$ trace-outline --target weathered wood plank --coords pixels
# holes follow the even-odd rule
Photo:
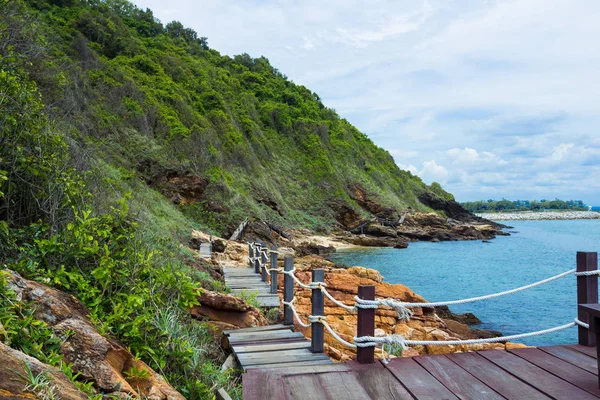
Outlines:
[[[262,365],[249,365],[244,367],[246,371],[258,369],[278,369],[285,368],[283,369],[292,368],[297,368],[303,370],[306,368],[310,368],[320,366],[325,366],[336,365],[330,360],[319,359],[321,360],[315,360],[295,362],[293,364],[287,363],[281,363]]]
[[[283,379],[279,376],[271,374],[268,370],[256,370],[250,370],[243,375],[242,376],[243,385],[242,394],[244,400],[254,400],[277,399],[286,399],[285,392],[283,385]]]
[[[295,332],[282,330],[276,330],[278,331],[273,331],[250,333],[238,333],[240,334],[232,333],[229,336],[229,341],[231,344],[244,342],[255,341],[268,341],[272,339],[300,338],[305,337],[299,332]]]
[[[258,299],[257,299],[261,306],[261,307],[268,308],[276,308],[280,307],[280,305],[279,298],[260,298]]]
[[[414,397],[421,400],[457,399],[457,397],[415,361],[410,358],[397,358],[392,360],[385,366],[403,385]]]
[[[546,346],[542,347],[538,347],[538,349],[561,359],[596,375],[598,375],[597,361],[592,357],[568,347],[562,346]]]
[[[242,366],[253,365],[259,365],[281,363],[289,363],[293,364],[297,361],[326,360],[330,360],[325,354],[317,353],[311,353],[309,350],[303,349],[298,350],[276,351],[266,352],[237,354],[237,358]]]
[[[354,360],[344,363],[357,372],[357,378],[371,399],[386,400],[395,400],[414,399],[412,395],[404,388],[391,372],[384,367],[379,361],[372,364],[361,364]]]
[[[550,398],[531,386],[523,382],[504,370],[483,357],[476,353],[459,353],[455,354],[448,354],[446,357],[477,378],[506,398],[512,400],[520,400],[524,399],[533,400],[546,400]]]
[[[550,373],[588,392],[600,397],[600,391],[598,388],[597,376],[578,367],[568,362],[562,360],[552,355],[537,349],[514,349],[509,352],[520,357]]]
[[[302,366],[298,365],[279,368],[272,372],[282,376],[285,375],[289,375],[306,374],[313,373],[334,372],[349,371],[353,369],[346,363],[341,363],[319,364],[309,365],[307,361],[307,364]]]
[[[314,400],[331,399],[360,400],[369,399],[368,394],[360,384],[357,379],[354,372],[350,372],[315,374],[284,376],[283,381],[286,388],[286,393],[289,399]]]
[[[266,344],[258,345],[238,345],[233,347],[235,354],[247,353],[251,353],[266,352],[278,350],[305,349],[310,348],[310,342],[307,340],[298,341],[287,343]]]
[[[290,326],[288,326],[281,324],[274,324],[276,325],[261,326],[257,327],[245,328],[226,330],[223,331],[223,334],[228,335],[231,333],[250,333],[262,331],[281,330],[286,330],[284,329],[290,330]]]
[[[597,399],[597,397],[560,378],[517,356],[509,352],[497,350],[477,352],[482,356],[505,370],[551,397],[558,400],[571,400],[576,399],[580,400]]]
[[[590,347],[577,344],[573,345],[567,345],[566,347],[582,353],[587,355],[595,359],[597,359],[597,350],[595,346],[591,347]]]
[[[484,384],[476,378],[446,357],[442,355],[428,355],[430,356],[414,357],[412,358],[460,399],[467,400],[502,400],[503,398],[492,389]]]

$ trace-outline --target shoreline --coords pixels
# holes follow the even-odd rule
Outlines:
[[[522,212],[490,213],[479,213],[474,215],[479,217],[494,221],[510,221],[519,220],[523,221],[530,220],[583,220],[600,219],[600,213],[592,211],[543,211],[541,212],[526,211]]]

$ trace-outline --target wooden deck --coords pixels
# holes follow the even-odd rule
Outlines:
[[[280,303],[278,294],[271,294],[268,283],[261,280],[260,274],[255,273],[254,269],[241,267],[243,268],[223,268],[225,282],[226,286],[230,288],[233,294],[239,296],[243,292],[247,294],[255,293],[256,299],[262,307],[268,308],[279,307]]]
[[[505,351],[495,350],[444,355],[427,355],[409,358],[396,358],[386,365],[380,362],[368,365],[361,365],[354,361],[338,364],[287,367],[280,365],[276,368],[263,369],[255,365],[243,375],[243,396],[244,400],[259,399],[358,399],[417,399],[421,400],[458,399],[476,400],[481,399],[554,399],[575,400],[598,399],[600,395],[595,347],[585,347],[577,345],[519,349]]]
[[[274,325],[259,327],[224,331],[234,354],[242,366],[243,371],[259,368],[263,369],[278,368],[293,366],[305,367],[315,365],[334,364],[324,353],[313,353],[309,351],[310,343],[300,332],[294,332],[290,326],[278,324]]]

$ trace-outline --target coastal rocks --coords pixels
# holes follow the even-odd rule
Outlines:
[[[63,339],[60,349],[65,361],[73,365],[73,370],[81,375],[87,380],[94,383],[94,387],[118,397],[130,396],[137,397],[138,393],[146,398],[154,400],[183,400],[184,398],[143,362],[138,360],[115,340],[100,335],[87,317],[89,313],[85,306],[74,297],[40,283],[24,279],[16,272],[5,270],[7,274],[7,287],[15,292],[17,299],[25,304],[31,303],[35,310],[35,317],[47,323],[53,330],[55,334]],[[132,380],[126,373],[133,367],[145,371],[143,379]]]
[[[381,306],[375,313],[375,328],[386,334],[399,334],[410,340],[421,340],[434,341],[464,339],[471,339],[497,336],[493,333],[470,329],[466,324],[449,319],[443,319],[436,315],[431,308],[413,308],[413,319],[406,321],[399,320],[395,310]],[[380,274],[376,271],[360,267],[353,267],[346,269],[335,269],[325,268],[325,282],[328,291],[333,297],[347,305],[354,305],[358,285],[374,285],[377,298],[392,298],[406,302],[424,302],[425,300],[405,286],[400,284],[392,285],[384,282]],[[343,340],[351,341],[356,334],[357,316],[352,313],[330,301],[326,297],[324,313],[328,324]],[[491,344],[451,346],[443,345],[417,346],[404,352],[402,356],[413,356],[417,354],[443,354],[480,349],[488,349],[507,348],[504,343]],[[330,335],[325,333],[326,353],[337,360],[355,359],[355,351],[342,345]],[[306,321],[311,312],[311,291],[295,287],[296,309],[302,320]],[[297,277],[303,282],[310,282],[310,271],[313,267],[302,258],[298,258],[295,263]],[[311,331],[298,325],[295,327],[309,338]],[[280,277],[280,288],[284,278]]]
[[[354,245],[360,246],[373,247],[394,247],[398,245],[402,247],[406,242],[397,238],[393,237],[377,237],[362,235],[355,235],[345,238],[348,242]]]
[[[56,397],[65,400],[86,400],[88,397],[76,387],[62,371],[58,370],[4,344],[0,343],[0,399],[34,399],[43,398],[44,395],[48,396],[51,389],[54,392]],[[36,378],[40,374],[46,378],[48,383],[34,392],[30,386],[31,382],[28,377],[27,367]]]
[[[423,204],[435,210],[442,211],[447,217],[464,223],[473,224],[487,224],[491,223],[495,228],[500,229],[506,226],[489,221],[473,214],[467,210],[454,200],[447,200],[443,199],[431,192],[424,192],[418,196],[419,201]]]
[[[441,318],[456,321],[463,324],[468,325],[477,325],[483,322],[472,313],[456,314],[451,312],[448,306],[438,306],[440,307],[435,307],[435,311],[437,315]]]
[[[311,242],[303,242],[298,245],[294,245],[296,256],[301,257],[308,255],[314,255],[325,256],[333,254],[337,250],[332,246],[325,246],[321,245]]]
[[[192,316],[195,318],[208,321],[215,329],[215,334],[219,334],[223,329],[244,328],[268,325],[268,322],[262,313],[258,309],[251,306],[243,299],[230,295],[205,290],[198,298],[200,305],[193,306],[190,311]]]

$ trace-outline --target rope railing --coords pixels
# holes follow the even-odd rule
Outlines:
[[[328,323],[324,315],[307,315],[308,322],[304,322],[295,307],[296,298],[293,293],[293,287],[294,283],[305,289],[312,290],[313,296],[313,306],[315,301],[315,293],[321,293],[336,305],[352,313],[359,312],[359,332],[361,321],[361,312],[368,312],[374,320],[374,311],[380,307],[389,307],[397,311],[399,320],[408,320],[412,315],[410,308],[420,307],[425,308],[462,304],[491,299],[531,289],[567,276],[573,275],[586,279],[587,287],[593,287],[593,282],[597,287],[597,278],[600,273],[597,266],[597,262],[586,262],[581,269],[578,255],[578,268],[570,270],[530,284],[512,289],[487,295],[451,301],[422,303],[402,302],[391,298],[375,299],[373,289],[371,298],[362,298],[356,295],[354,305],[348,305],[336,299],[327,289],[327,285],[323,281],[323,271],[316,281],[313,269],[313,281],[307,284],[301,281],[296,275],[296,269],[291,261],[286,256],[284,268],[273,268],[277,260],[277,252],[271,249],[272,259],[272,268],[261,265],[267,272],[283,273],[288,281],[284,281],[284,299],[282,303],[285,307],[285,311],[289,310],[292,318],[303,328],[313,327],[313,342],[315,334],[314,325],[322,325],[336,341],[347,347],[356,349],[361,363],[360,352],[370,348],[372,353],[375,347],[381,345],[383,361],[389,360],[389,350],[387,358],[385,348],[391,346],[398,346],[403,349],[410,345],[468,345],[504,342],[548,334],[571,328],[576,326],[583,330],[589,335],[589,324],[580,320],[581,313],[570,323],[542,330],[512,335],[489,338],[475,339],[440,340],[410,340],[401,335],[393,335],[377,336],[365,334],[355,336],[352,343],[341,337]],[[597,302],[597,291],[595,301],[593,297],[594,290],[583,292],[590,302]],[[323,305],[321,296],[319,313],[323,314]],[[260,249],[261,256],[265,256],[267,252]],[[578,295],[580,282],[578,278]],[[594,281],[588,279],[594,277]],[[311,349],[315,347],[313,343]]]

